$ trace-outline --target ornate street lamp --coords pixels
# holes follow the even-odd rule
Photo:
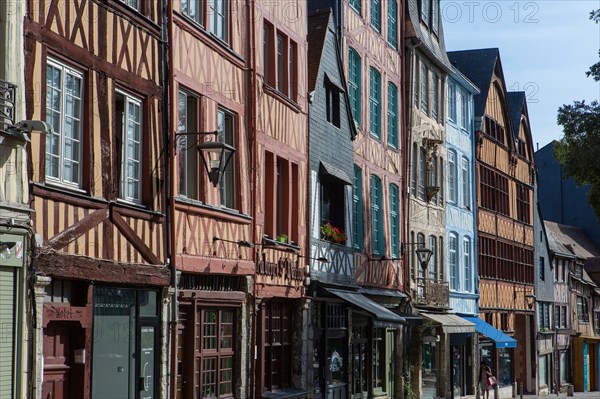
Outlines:
[[[429,249],[422,246],[421,246],[414,252],[416,252],[418,260],[423,270],[427,269],[428,264],[432,255],[432,250]]]

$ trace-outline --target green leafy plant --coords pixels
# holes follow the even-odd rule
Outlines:
[[[277,237],[277,241],[283,243],[287,243],[288,240],[288,236],[285,234],[281,234]]]
[[[329,221],[320,227],[321,234],[321,238],[324,240],[343,245],[347,242],[347,236],[344,231],[334,226],[333,226]]]

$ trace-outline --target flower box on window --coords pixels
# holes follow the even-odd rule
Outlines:
[[[341,245],[345,245],[347,240],[347,236],[344,231],[343,231],[337,227],[333,226],[329,221],[320,227],[321,235],[321,239],[327,241]]]

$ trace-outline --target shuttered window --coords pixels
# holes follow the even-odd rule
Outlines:
[[[13,398],[13,380],[15,337],[15,327],[14,323],[15,315],[14,289],[15,273],[13,268],[0,268],[0,398]]]
[[[349,91],[350,103],[354,118],[357,123],[360,123],[361,119],[361,59],[357,52],[351,48],[349,50]]]
[[[354,176],[353,199],[353,243],[355,248],[359,249],[363,249],[363,221],[362,198],[362,171],[356,164],[354,167]]]

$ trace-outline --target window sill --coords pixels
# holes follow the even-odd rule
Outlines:
[[[283,102],[289,107],[293,110],[298,113],[302,111],[298,103],[277,89],[273,87],[268,84],[263,82],[263,91],[269,94]]]
[[[200,201],[191,199],[184,197],[175,197],[176,208],[190,213],[204,216],[215,217],[215,218],[244,224],[249,224],[253,218],[249,215],[242,213],[237,210],[219,206],[209,205]]]
[[[292,241],[290,242],[281,242],[268,236],[269,235],[265,235],[264,234],[262,242],[267,244],[267,247],[280,247],[292,249],[297,251],[301,250],[301,247]]]
[[[56,188],[57,190],[70,192],[77,193],[82,195],[89,196],[87,191],[74,184],[50,178],[46,178],[46,187]]]

